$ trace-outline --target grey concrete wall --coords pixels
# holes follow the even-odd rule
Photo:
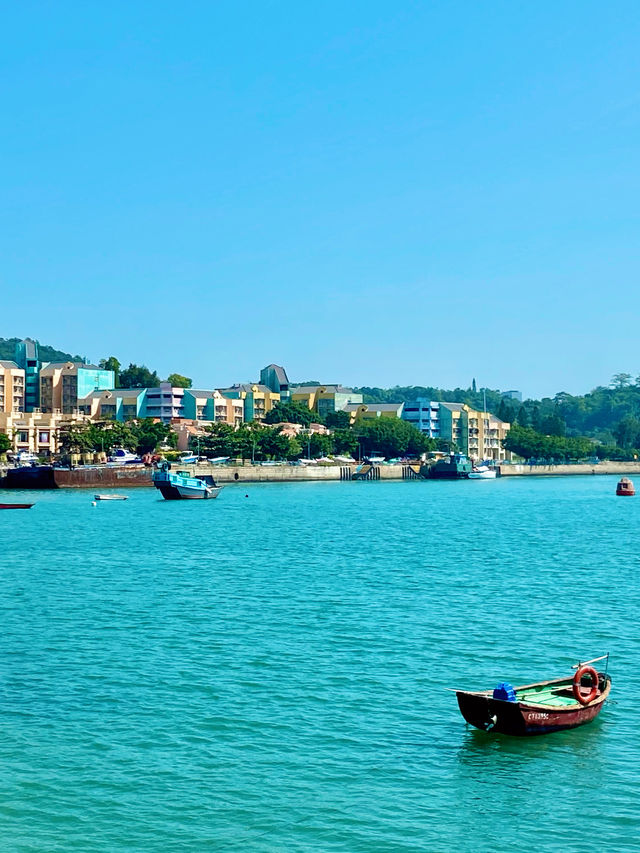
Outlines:
[[[640,475],[640,462],[615,462],[607,461],[596,464],[546,465],[538,465],[532,466],[521,464],[502,465],[500,469],[502,476],[513,476],[530,475],[534,476],[565,475],[596,475],[615,474],[620,476],[627,475]]]
[[[341,471],[348,469],[355,471],[356,466],[332,466],[328,465],[316,466],[301,466],[283,465],[265,466],[257,465],[219,466],[199,465],[194,468],[196,476],[210,473],[217,482],[262,482],[331,481],[345,479],[341,475]],[[402,479],[403,465],[380,465],[380,479],[389,480],[395,480]]]

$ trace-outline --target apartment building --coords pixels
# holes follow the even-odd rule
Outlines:
[[[339,385],[330,384],[326,385],[308,385],[295,387],[290,390],[290,400],[305,405],[311,410],[316,412],[321,418],[331,412],[344,411],[350,405],[363,403],[362,393],[355,393],[352,389]]]
[[[408,401],[404,403],[402,414],[402,418],[414,426],[430,438],[440,438],[440,428],[439,411],[440,403],[436,401],[431,401],[425,398],[419,398],[412,401]]]
[[[236,426],[244,422],[244,398],[228,397],[218,390],[206,390],[184,389],[183,401],[184,417],[194,421],[221,422]]]
[[[25,371],[25,397],[24,412],[31,412],[35,410],[39,407],[40,390],[40,371],[42,366],[40,361],[37,342],[28,339],[16,343],[15,354],[15,361],[19,367]]]
[[[115,379],[113,371],[102,369],[94,365],[75,362],[62,362],[48,364],[40,370],[40,411],[45,414],[58,413],[69,415],[78,413],[86,397],[95,391],[105,390],[113,388]]]
[[[350,416],[350,421],[352,425],[356,420],[369,420],[383,417],[392,418],[402,418],[404,404],[378,403],[374,404],[356,403],[351,403],[346,405],[345,410]]]
[[[0,431],[6,434],[12,442],[12,450],[15,454],[24,451],[46,458],[58,452],[60,444],[59,437],[61,428],[73,424],[85,423],[88,419],[82,415],[64,415],[60,413],[23,412],[5,413],[0,411]]]
[[[429,401],[422,398],[406,402],[401,416],[431,438],[440,438],[455,443],[459,451],[468,455],[475,460],[488,460],[501,461],[510,456],[502,447],[502,441],[508,433],[510,424],[501,420],[489,412],[479,412],[472,409],[467,404]]]
[[[243,384],[237,384],[225,389],[219,389],[223,397],[242,400],[244,409],[243,418],[245,422],[256,421],[263,421],[265,416],[280,400],[280,394],[271,390],[267,385],[247,383]]]
[[[0,412],[10,414],[17,412],[23,412],[25,404],[25,372],[15,362],[6,360],[0,360]]]
[[[260,375],[260,384],[265,386],[275,393],[279,394],[282,401],[288,400],[290,396],[290,384],[285,369],[277,364],[271,364],[261,370]]]

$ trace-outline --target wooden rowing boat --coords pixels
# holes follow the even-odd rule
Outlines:
[[[455,690],[462,717],[470,724],[482,730],[517,736],[539,735],[577,727],[592,721],[600,712],[611,691],[611,677],[606,673],[595,670],[590,664],[606,659],[608,664],[608,655],[574,666],[575,675],[514,687],[503,682],[492,690],[477,691]]]
[[[116,494],[94,494],[94,500],[99,501],[124,500],[128,500],[128,496]]]
[[[25,504],[9,503],[11,504],[4,503],[0,503],[0,510],[5,509],[29,509],[35,504]]]

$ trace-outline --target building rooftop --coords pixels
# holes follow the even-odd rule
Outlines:
[[[74,367],[92,370],[104,370],[96,365],[79,361],[64,360],[66,361],[50,362],[43,366],[43,370],[47,370],[51,368],[56,369],[60,369],[70,365]]]
[[[272,363],[265,368],[265,370],[272,369],[275,373],[278,381],[280,385],[289,385],[289,381],[286,372],[284,368],[278,365]]]
[[[355,393],[353,389],[337,384],[321,384],[317,385],[302,385],[291,388],[291,394],[312,393],[322,390],[327,393],[337,393],[348,394]]]
[[[38,358],[37,350],[37,346],[35,342],[30,339],[24,339],[22,342],[24,346],[25,356],[28,359],[34,360]]]
[[[0,366],[1,366],[8,369],[18,369],[18,365],[14,362],[9,360],[0,360]]]
[[[238,383],[224,389],[219,389],[221,393],[239,391],[251,392],[255,388],[261,392],[273,393],[271,389],[267,386],[259,383]]]
[[[192,395],[192,396],[210,399],[216,396],[216,390],[205,390],[189,388],[185,388],[184,391]]]

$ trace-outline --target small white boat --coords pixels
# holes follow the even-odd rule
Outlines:
[[[120,465],[136,463],[141,463],[141,458],[135,454],[121,447],[113,447],[109,458],[109,463],[114,463]]]
[[[127,500],[128,496],[116,494],[94,494],[94,500],[98,501],[121,500]]]
[[[482,466],[474,467],[470,473],[469,471],[468,478],[471,479],[493,479],[497,477],[497,472],[495,468],[490,468],[484,465]]]
[[[190,452],[184,452],[179,455],[178,461],[179,464],[183,464],[194,465],[198,462],[198,456]]]

